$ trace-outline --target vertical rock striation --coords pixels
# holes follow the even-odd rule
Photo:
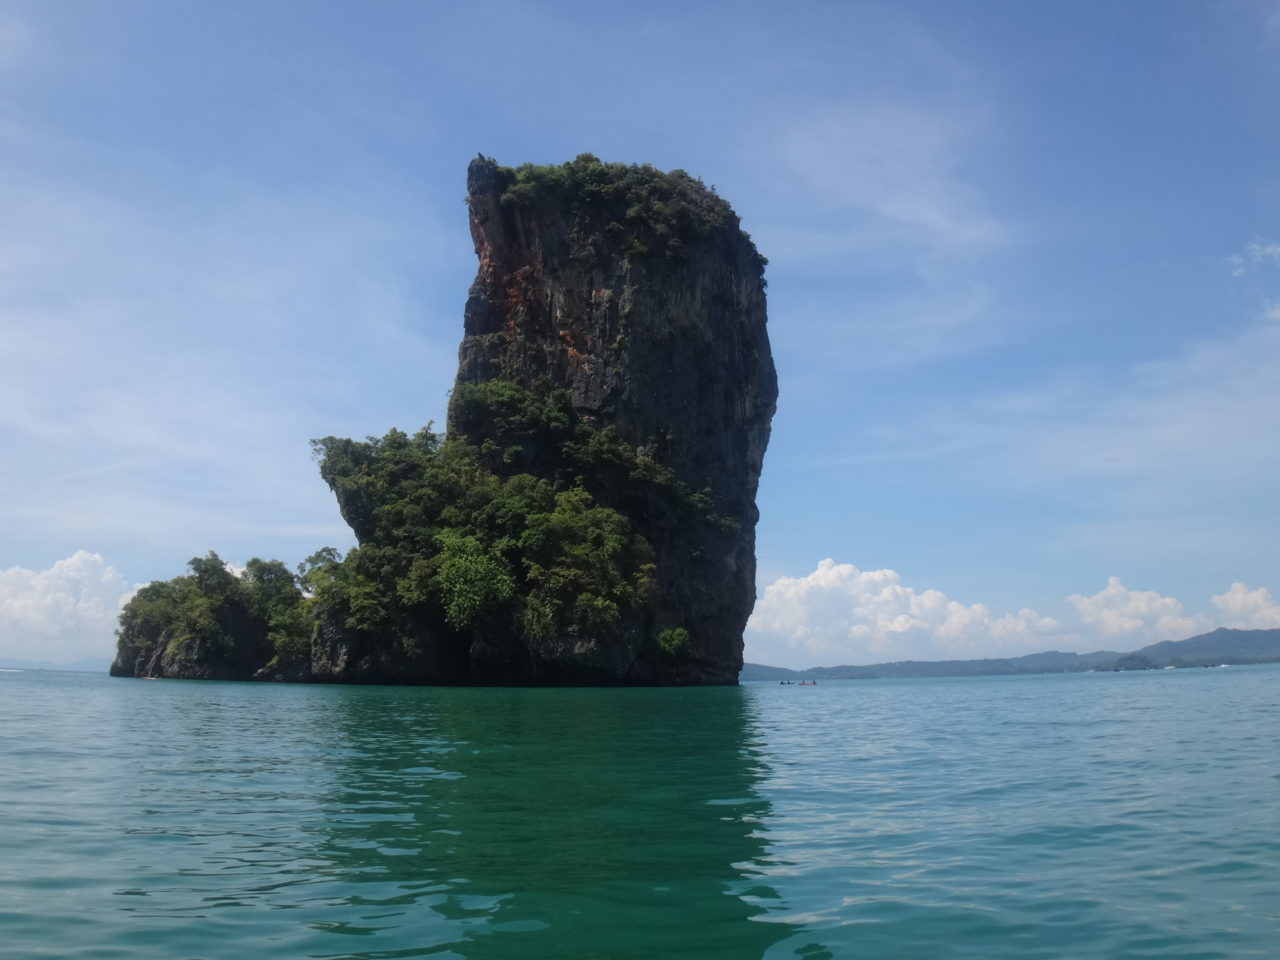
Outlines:
[[[656,591],[636,634],[663,635],[670,643],[640,644],[612,659],[608,668],[618,682],[734,683],[741,666],[743,629],[754,604],[756,492],[778,393],[766,327],[764,262],[727,203],[687,174],[601,162],[585,154],[564,167],[508,169],[482,157],[469,164],[467,202],[479,268],[467,302],[455,397],[460,386],[504,379],[532,392],[567,389],[575,416],[583,423],[611,429],[638,454],[671,471],[704,508],[697,516],[635,493],[623,479],[586,478],[596,499],[622,513],[654,549]],[[449,434],[482,443],[489,425],[470,421],[456,402],[450,409]],[[532,452],[529,471],[547,470]],[[560,653],[569,668],[575,655],[571,648]]]

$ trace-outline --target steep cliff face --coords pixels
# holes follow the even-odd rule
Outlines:
[[[147,586],[122,611],[115,675],[342,682],[579,684],[736,683],[742,660],[742,632],[754,602],[756,491],[776,398],[776,382],[765,325],[764,264],[727,203],[682,172],[601,162],[585,154],[565,166],[506,168],[481,157],[468,170],[468,203],[479,268],[469,296],[447,434],[390,432],[364,441],[332,437],[313,441],[321,470],[359,544],[345,556],[325,547],[292,571],[277,561],[250,560],[239,578],[214,554],[191,560],[191,574]]]
[[[777,393],[764,316],[764,262],[725,201],[687,174],[599,161],[586,154],[563,166],[505,168],[481,156],[467,171],[467,198],[479,267],[471,289],[446,435],[391,430],[382,438],[313,440],[321,472],[359,544],[345,556],[323,547],[292,571],[280,562],[252,558],[238,576],[214,553],[191,560],[191,574],[147,585],[124,608],[113,675],[399,684],[736,684],[742,662],[742,631],[755,601],[755,494]]]
[[[735,683],[742,657],[742,630],[754,604],[756,492],[778,391],[766,328],[764,262],[726,203],[687,174],[609,164],[587,155],[561,167],[509,169],[480,157],[468,169],[468,207],[479,268],[465,308],[465,331],[449,424],[449,434],[483,444],[493,425],[471,416],[459,401],[462,386],[503,380],[535,393],[566,389],[577,421],[614,432],[637,456],[671,472],[701,509],[682,509],[660,497],[643,495],[624,475],[595,470],[583,482],[598,501],[620,511],[654,550],[655,591],[628,643],[604,651],[584,638],[559,641],[533,653],[545,665],[571,674],[579,661],[621,682]],[[487,654],[482,643],[471,655],[475,672],[502,675],[513,669],[504,653]],[[525,467],[535,474],[555,470],[555,454],[525,450]],[[644,637],[663,636],[663,643],[646,643]]]

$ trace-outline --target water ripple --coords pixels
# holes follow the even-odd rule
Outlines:
[[[1280,933],[1274,878],[1280,865],[1279,667],[1219,671],[832,683],[808,689],[764,684],[717,690],[451,690],[135,682],[34,672],[0,675],[0,770],[0,941],[9,957],[501,958],[935,958],[1129,960],[1273,957]]]

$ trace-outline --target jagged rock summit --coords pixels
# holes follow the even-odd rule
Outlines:
[[[479,267],[466,304],[459,365],[444,436],[425,429],[412,436],[397,430],[363,441],[332,437],[313,441],[320,468],[359,544],[346,555],[324,547],[291,572],[283,563],[253,558],[238,577],[214,553],[191,561],[189,574],[143,587],[122,611],[114,675],[396,683],[619,684],[734,684],[742,667],[743,629],[754,604],[756,492],[778,390],[766,330],[764,264],[727,203],[687,173],[600,161],[587,153],[562,166],[507,168],[481,156],[468,169],[468,207]]]
[[[467,201],[479,268],[465,308],[465,330],[448,431],[483,443],[492,425],[466,416],[459,386],[501,380],[535,392],[564,389],[578,421],[614,432],[633,451],[671,472],[705,506],[697,516],[635,490],[634,478],[616,475],[590,485],[597,500],[621,512],[654,549],[656,588],[636,634],[672,629],[687,631],[689,649],[676,665],[669,656],[647,656],[643,641],[617,651],[608,669],[614,680],[734,683],[741,665],[743,629],[754,604],[756,492],[778,394],[768,338],[763,260],[726,201],[682,171],[663,173],[650,167],[602,163],[588,153],[563,166],[506,168],[483,156],[469,164]],[[535,455],[528,466],[536,473],[547,471]]]

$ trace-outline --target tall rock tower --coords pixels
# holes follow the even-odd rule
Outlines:
[[[531,392],[568,391],[574,417],[613,436],[644,463],[673,475],[687,494],[680,506],[640,494],[622,473],[586,479],[596,500],[619,511],[653,547],[655,592],[634,635],[661,635],[662,643],[638,643],[608,662],[619,682],[734,683],[741,667],[743,630],[755,599],[755,496],[778,394],[766,326],[764,262],[726,201],[682,171],[663,173],[650,167],[603,163],[586,153],[564,166],[506,168],[483,156],[469,164],[467,202],[479,268],[467,302],[454,401],[463,385],[505,380]],[[454,402],[450,408],[449,435],[482,444],[491,428]],[[538,451],[529,451],[525,468],[536,474],[551,468]],[[572,647],[553,653],[571,667]]]

